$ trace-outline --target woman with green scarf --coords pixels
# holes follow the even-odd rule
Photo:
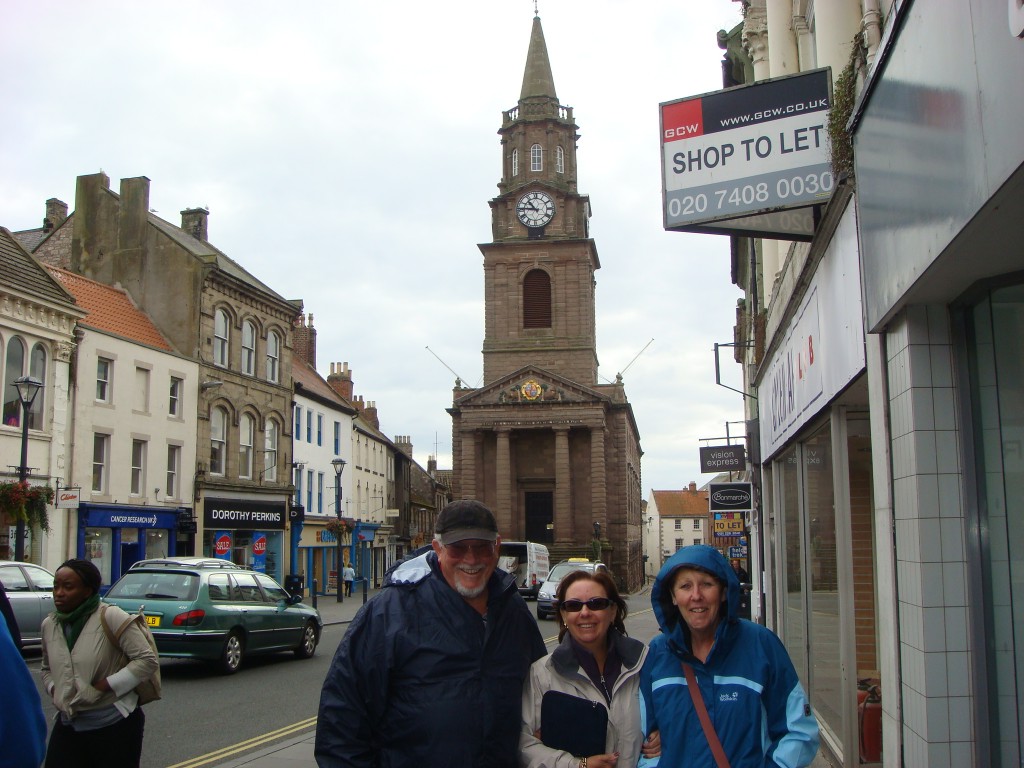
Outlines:
[[[45,768],[136,768],[140,763],[144,728],[144,716],[134,689],[141,682],[151,677],[160,665],[143,631],[129,615],[115,606],[101,606],[99,592],[103,577],[91,560],[71,559],[62,564],[55,573],[53,593],[55,609],[42,623],[42,682],[58,711],[48,745]],[[100,621],[105,620],[119,644],[112,644]]]

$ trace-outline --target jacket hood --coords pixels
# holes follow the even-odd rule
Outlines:
[[[432,571],[437,571],[438,576],[443,579],[437,557],[431,545],[424,545],[388,569],[384,576],[383,587],[403,587],[414,586],[431,575]],[[488,587],[491,597],[498,595],[515,588],[515,581],[514,577],[497,567],[488,582]]]
[[[720,579],[726,586],[725,620],[731,621],[737,618],[740,601],[741,589],[739,580],[726,558],[716,549],[708,545],[692,545],[681,549],[664,564],[655,579],[651,594],[652,608],[662,632],[672,635],[680,622],[680,615],[676,606],[672,604],[670,587],[676,571],[683,567],[696,567],[708,572]]]
[[[408,585],[417,583],[431,574],[431,566],[427,556],[433,552],[431,545],[425,545],[412,552],[409,556],[394,564],[386,571],[383,582],[383,587]]]

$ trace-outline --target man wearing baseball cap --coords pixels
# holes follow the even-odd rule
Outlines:
[[[518,591],[513,577],[497,568],[500,538],[493,513],[477,500],[458,500],[447,505],[437,517],[433,541],[387,571],[382,590],[359,611],[339,647],[322,688],[315,751],[319,768],[372,765],[487,766],[512,768],[518,764],[521,688],[532,662],[547,654],[540,631]]]

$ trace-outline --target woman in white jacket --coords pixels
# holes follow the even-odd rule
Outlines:
[[[559,645],[552,653],[533,664],[523,690],[520,746],[522,767],[527,768],[611,768],[636,765],[641,755],[652,757],[660,754],[660,740],[656,732],[646,744],[641,732],[638,697],[639,673],[648,649],[643,643],[626,635],[624,623],[627,607],[608,573],[576,571],[563,578],[556,591],[555,605],[560,625]],[[545,745],[541,728],[541,710],[544,693],[552,690],[587,699],[608,709],[605,752],[591,755],[575,755]]]
[[[73,559],[62,564],[55,573],[53,594],[55,610],[42,622],[42,683],[58,711],[48,745],[45,768],[133,768],[140,763],[144,725],[144,718],[134,688],[152,676],[160,666],[144,632],[128,614],[114,606],[100,606],[101,573],[89,560]],[[106,619],[112,634],[119,637],[119,645],[113,645],[100,623]]]

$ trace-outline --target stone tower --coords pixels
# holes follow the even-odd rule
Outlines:
[[[484,385],[470,390],[457,381],[453,394],[453,490],[456,498],[479,498],[495,511],[503,539],[542,541],[552,548],[552,560],[591,553],[596,531],[600,532],[605,560],[630,588],[642,580],[640,536],[641,496],[639,434],[621,381],[599,384],[596,343],[595,274],[600,267],[596,246],[588,233],[589,198],[577,190],[577,127],[571,108],[559,104],[540,19],[534,18],[519,104],[503,113],[501,128],[502,169],[498,195],[490,201],[493,241],[479,246],[484,257],[485,291]]]

